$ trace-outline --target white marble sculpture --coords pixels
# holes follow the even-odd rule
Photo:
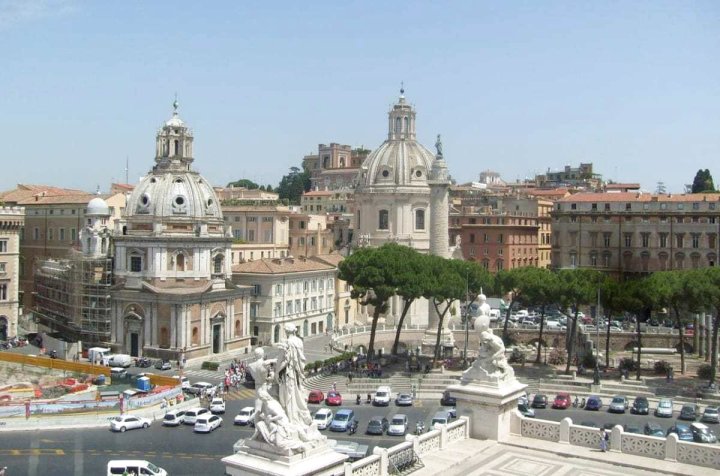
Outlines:
[[[266,359],[262,348],[255,349],[256,360],[248,366],[255,381],[256,388],[255,415],[255,432],[249,441],[259,443],[262,450],[287,456],[308,451],[326,443],[326,437],[321,434],[312,420],[304,398],[306,391],[304,384],[304,366],[305,360],[302,340],[295,335],[296,330],[294,325],[286,324],[287,339],[278,346],[284,351],[279,359]],[[279,398],[275,398],[275,387]]]
[[[478,356],[471,367],[463,373],[462,380],[466,382],[471,381],[497,386],[512,383],[516,381],[513,368],[509,365],[505,356],[505,347],[501,338],[495,335],[489,326],[490,320],[490,307],[486,302],[485,295],[479,294],[480,303],[479,314],[475,319],[473,324],[476,332],[479,336],[479,343]]]

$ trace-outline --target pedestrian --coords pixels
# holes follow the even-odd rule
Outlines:
[[[353,376],[352,372],[349,372],[348,374],[348,378],[349,384],[352,384]]]
[[[332,387],[332,391],[334,392],[338,391],[336,389],[336,382],[333,382]]]
[[[602,452],[606,452],[607,451],[607,447],[609,436],[607,432],[604,428],[600,428],[600,448]]]

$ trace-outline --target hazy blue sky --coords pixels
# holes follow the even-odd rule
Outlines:
[[[719,1],[494,2],[468,1],[333,1],[213,2],[0,0],[0,191],[21,183],[41,183],[92,190],[99,184],[106,191],[111,180],[124,181],[125,158],[129,158],[131,184],[152,167],[156,129],[170,116],[174,92],[178,92],[181,117],[195,130],[195,167],[217,186],[242,177],[277,185],[282,175],[321,143],[336,142],[375,149],[386,137],[388,107],[397,98],[400,81],[404,81],[408,100],[416,105],[419,140],[431,149],[436,133],[442,133],[446,160],[456,181],[473,181],[483,169],[493,169],[510,181],[581,162],[594,162],[596,171],[615,181],[638,181],[649,191],[663,180],[670,191],[680,192],[699,168],[709,168],[720,182],[720,11]]]

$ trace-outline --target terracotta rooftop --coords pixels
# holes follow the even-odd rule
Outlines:
[[[66,189],[58,187],[44,185],[22,184],[18,184],[16,188],[8,191],[0,192],[0,200],[10,203],[16,203],[35,202],[35,197],[42,198],[64,196],[62,197],[83,195],[88,196],[93,196],[88,192],[72,189]],[[84,201],[89,201],[89,198]]]
[[[313,271],[331,270],[335,269],[335,266],[321,261],[305,258],[277,258],[273,259],[267,258],[233,265],[232,269],[233,273],[264,274],[285,274],[289,273]]]
[[[715,202],[720,201],[720,193],[676,194],[660,194],[660,195],[637,192],[612,192],[610,193],[577,193],[559,200],[560,203],[611,202],[649,202],[653,201],[662,202],[704,202],[702,201]]]
[[[310,259],[315,259],[320,261],[337,267],[339,263],[343,261],[345,257],[338,253],[331,253],[327,254],[323,254],[317,255]]]

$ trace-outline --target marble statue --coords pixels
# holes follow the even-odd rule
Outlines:
[[[438,133],[437,138],[435,145],[438,157],[443,155],[443,148],[440,133],[439,135]]]
[[[455,259],[464,260],[464,257],[462,252],[461,239],[461,235],[456,235],[455,240],[455,244],[452,246],[450,246],[450,255],[451,259]]]
[[[302,339],[296,336],[296,327],[292,324],[286,324],[287,339],[278,345],[283,355],[278,359],[265,359],[264,350],[260,347],[255,349],[256,360],[247,367],[255,380],[256,390],[255,411],[255,432],[249,440],[263,445],[261,449],[286,456],[298,453],[305,453],[311,449],[326,443],[326,437],[321,434],[312,420],[305,401],[304,370],[305,359]]]
[[[462,381],[477,381],[499,386],[506,383],[515,382],[514,370],[508,363],[505,354],[505,347],[501,338],[495,335],[489,325],[489,317],[490,307],[487,303],[484,295],[480,294],[479,298],[481,302],[478,316],[474,322],[475,331],[479,334],[479,344],[478,355],[472,366],[463,373]]]

